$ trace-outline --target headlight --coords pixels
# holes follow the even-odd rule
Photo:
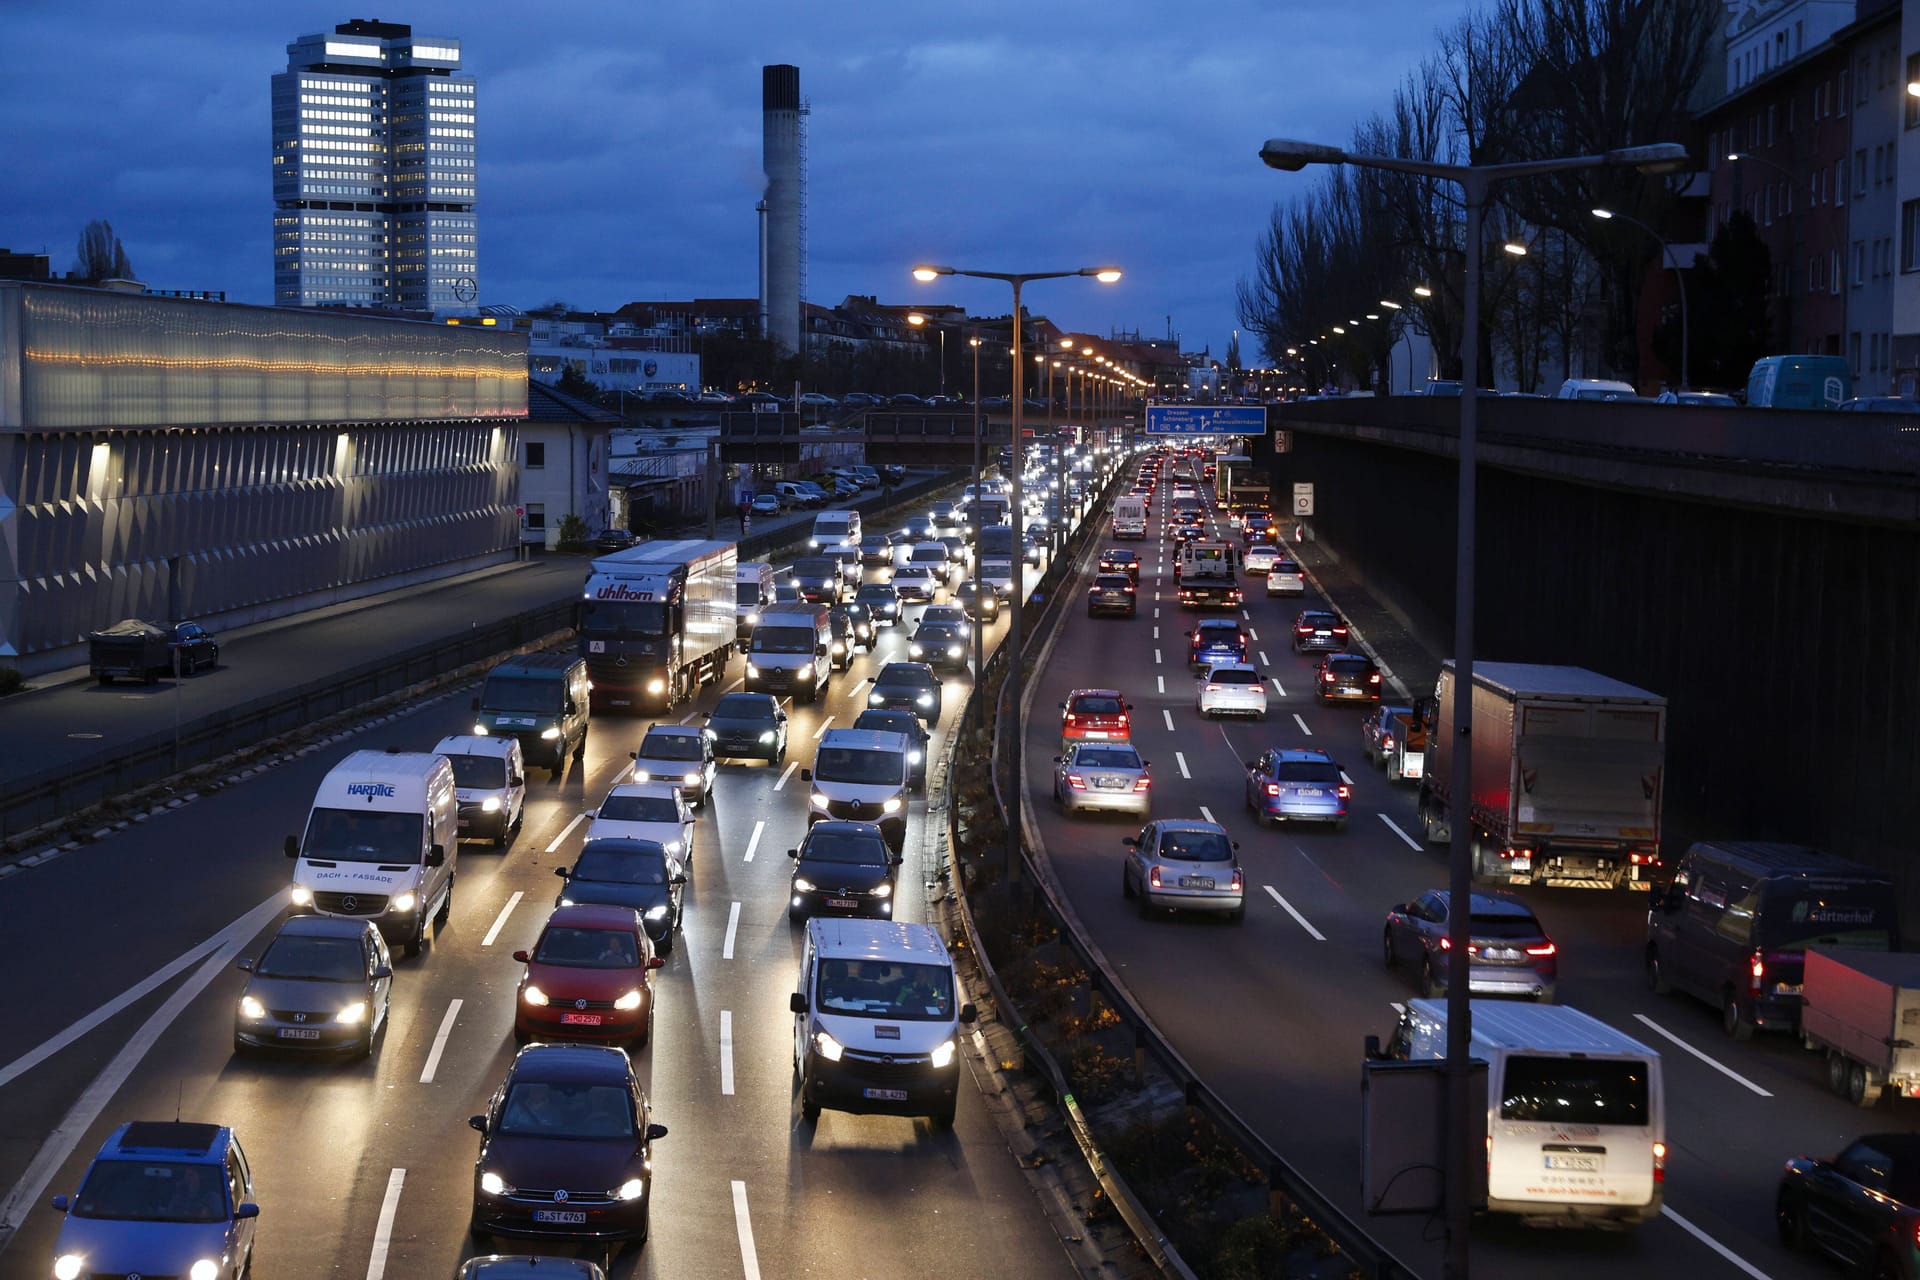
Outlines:
[[[917,704],[922,707],[929,707],[933,705],[934,701],[932,695],[924,694],[917,699]]]
[[[499,797],[489,796],[481,803],[481,812],[490,813],[498,812],[501,807],[501,801]]]
[[[394,912],[405,912],[410,911],[415,907],[417,900],[416,894],[412,891],[404,891],[390,899],[390,910]]]
[[[202,1258],[194,1262],[189,1271],[189,1280],[215,1280],[219,1273],[219,1265],[214,1259]]]
[[[637,765],[633,771],[633,777],[636,782],[645,782],[650,781],[650,771],[643,767]]]
[[[664,692],[666,687],[664,679],[656,678],[647,684],[647,692],[657,694]]]
[[[749,626],[757,626],[761,616],[756,612],[751,612],[746,615],[745,620]]]
[[[899,812],[902,807],[902,801],[897,797],[891,797],[883,802],[882,809],[883,813],[890,815]]]
[[[918,764],[922,762],[923,758],[923,753],[917,750],[910,752],[909,759],[910,764]]]
[[[836,1062],[840,1060],[843,1052],[841,1044],[825,1031],[817,1031],[814,1036],[815,1049],[827,1060]]]
[[[949,645],[947,652],[947,656],[952,657],[960,657],[964,651],[963,646],[957,645]]]
[[[912,644],[909,648],[910,657],[918,657],[922,656],[923,650],[921,646],[917,644]]]
[[[835,654],[841,654],[845,652],[845,647],[843,642],[835,641],[832,646],[832,652]]]
[[[815,791],[810,796],[810,802],[814,808],[824,809],[828,807],[830,803],[829,797],[826,794]]]
[[[560,729],[556,726],[550,726],[542,731],[541,736],[543,740],[548,741],[557,740],[560,736]]]
[[[814,676],[814,668],[809,664],[798,669],[797,674],[799,679],[804,680],[811,680]]]
[[[749,679],[758,679],[761,673],[758,667],[749,661],[746,668],[746,674]]]
[[[313,894],[310,888],[300,885],[293,885],[290,892],[290,902],[296,906],[307,906],[313,903]]]
[[[491,1171],[481,1173],[480,1186],[483,1193],[495,1196],[507,1194],[513,1190],[498,1174]]]
[[[682,780],[685,785],[690,786],[700,786],[703,780],[702,774],[698,771],[689,771],[684,775]]]
[[[472,729],[472,733],[476,736],[486,736],[490,733],[487,726],[477,722]]]
[[[881,705],[884,701],[884,697],[881,693],[875,692],[870,695],[870,705]]]
[[[614,1003],[615,1010],[630,1011],[638,1008],[642,1000],[642,993],[637,989],[632,989],[618,998]]]
[[[772,731],[767,731],[760,734],[758,740],[762,744],[772,745],[776,740],[776,734]]]
[[[871,896],[882,898],[891,896],[893,889],[891,885],[883,883],[871,890]]]
[[[813,891],[815,886],[812,882],[802,878],[796,877],[792,882],[792,887],[795,891],[804,893]]]
[[[53,1274],[57,1280],[78,1280],[83,1271],[85,1261],[83,1256],[75,1254],[65,1254],[56,1259],[53,1266]]]
[[[665,903],[649,908],[645,913],[645,919],[652,921],[664,920],[667,916],[669,908]]]
[[[937,1069],[945,1068],[953,1063],[957,1048],[956,1041],[949,1039],[934,1049],[931,1055],[931,1065]]]
[[[641,1198],[646,1193],[646,1184],[642,1179],[634,1178],[623,1183],[614,1194],[620,1201],[629,1201]]]
[[[335,1021],[344,1025],[358,1025],[366,1020],[368,1013],[368,1007],[366,1001],[357,1001],[340,1010],[336,1015]]]
[[[529,985],[522,991],[522,999],[531,1006],[543,1007],[549,1004],[549,998],[541,989],[533,985]]]
[[[259,1019],[265,1016],[266,1010],[260,1001],[250,994],[242,996],[239,1002],[239,1011],[242,1016],[248,1019]]]
[[[563,895],[559,900],[559,906],[571,906],[576,905],[575,901],[570,898]]]

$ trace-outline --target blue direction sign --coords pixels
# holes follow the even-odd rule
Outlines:
[[[1266,410],[1259,406],[1147,405],[1146,410],[1146,435],[1264,435],[1266,431]]]

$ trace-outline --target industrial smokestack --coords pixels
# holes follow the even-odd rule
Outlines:
[[[800,307],[801,207],[799,74],[796,65],[777,64],[763,66],[763,161],[767,181],[764,196],[764,266],[761,285],[761,310],[765,318],[765,334],[780,355],[798,352],[801,340]]]

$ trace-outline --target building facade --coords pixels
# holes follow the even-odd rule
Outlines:
[[[1900,56],[1902,60],[1900,122],[1895,151],[1896,177],[1895,183],[1896,219],[1891,232],[1895,257],[1890,281],[1892,294],[1891,389],[1897,395],[1920,396],[1920,98],[1905,92],[1905,85],[1920,83],[1920,0],[1905,0],[1900,5]]]
[[[284,306],[396,306],[428,311],[472,305],[478,297],[477,174],[477,94],[473,77],[460,74],[460,42],[442,37],[415,37],[409,25],[356,19],[327,34],[304,35],[288,46],[288,70],[272,77],[275,303]]]
[[[1896,0],[1861,0],[1857,22],[1835,34],[1850,61],[1852,98],[1850,113],[1851,191],[1847,208],[1848,242],[1845,261],[1846,351],[1854,376],[1856,396],[1887,395],[1893,391],[1893,308],[1899,214],[1898,183],[1900,141],[1909,98],[1901,51],[1900,7]]]

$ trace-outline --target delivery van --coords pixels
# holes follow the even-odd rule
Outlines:
[[[505,848],[523,827],[526,792],[525,766],[520,742],[514,737],[464,734],[442,737],[433,751],[447,758],[454,772],[458,809],[458,837],[467,840],[490,839],[496,848]]]
[[[813,703],[828,689],[834,664],[831,651],[834,636],[832,616],[826,604],[797,601],[772,604],[762,611],[761,620],[748,641],[745,692],[790,695],[797,701]]]
[[[1829,355],[1780,355],[1761,358],[1752,366],[1747,385],[1746,404],[1750,407],[1834,409],[1853,396],[1851,369],[1845,357]]]
[[[759,619],[762,610],[775,602],[776,579],[773,565],[763,561],[754,562],[742,561],[736,566],[736,640],[743,649]]]
[[[388,940],[410,956],[420,953],[430,920],[442,926],[450,916],[459,830],[456,780],[448,759],[440,754],[361,750],[346,755],[320,782],[303,834],[286,836],[284,853],[295,862],[290,900],[297,910],[332,916],[372,920]]]
[[[480,695],[472,699],[472,710],[476,713],[472,732],[477,735],[503,735],[515,737],[521,744],[526,763],[546,768],[556,778],[564,771],[569,755],[578,763],[584,762],[590,715],[590,685],[587,662],[580,656],[554,653],[534,653],[511,658],[495,666],[487,674]]]
[[[861,514],[854,510],[836,510],[819,513],[815,518],[808,546],[816,551],[840,546],[858,547],[863,535]]]

